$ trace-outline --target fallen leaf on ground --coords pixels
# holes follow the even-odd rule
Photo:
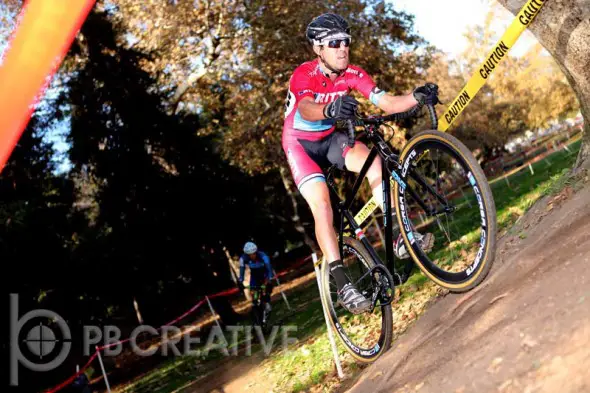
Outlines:
[[[504,359],[500,357],[496,357],[491,363],[488,369],[487,368],[487,372],[492,373],[497,372],[498,369],[503,360]]]
[[[498,387],[498,391],[502,391],[513,383],[512,379],[509,379],[503,383]]]
[[[383,374],[382,371],[378,371],[369,379],[373,380],[378,377],[379,377]]]
[[[533,348],[538,345],[538,342],[531,337],[527,335],[522,341],[521,344],[523,346],[526,348]]]
[[[497,296],[490,301],[489,304],[492,304],[498,300],[499,300],[507,296],[509,292],[506,292],[502,294]]]

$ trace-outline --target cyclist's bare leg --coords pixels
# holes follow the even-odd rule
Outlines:
[[[308,204],[314,217],[316,238],[323,254],[328,262],[332,262],[340,259],[337,237],[333,227],[333,215],[328,188],[325,182],[321,181],[309,181],[302,186],[301,193]]]
[[[366,176],[373,194],[377,203],[383,212],[383,199],[381,179],[382,179],[382,169],[380,159],[375,159],[367,172]],[[361,143],[356,143],[354,147],[346,154],[345,163],[347,169],[354,172],[359,173],[363,166],[370,152],[367,146]],[[393,193],[391,193],[392,203],[393,205]]]
[[[333,213],[329,196],[329,191],[325,182],[321,181],[310,181],[302,185],[300,192],[307,202],[312,212],[314,218],[316,238],[319,244],[323,254],[329,264],[330,270],[335,279],[339,295],[339,302],[350,311],[354,313],[360,313],[370,308],[371,302],[362,295],[350,281],[346,276],[339,251],[337,237],[333,227]]]

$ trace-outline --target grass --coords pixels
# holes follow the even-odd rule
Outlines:
[[[492,182],[490,186],[496,207],[498,231],[502,236],[535,202],[544,196],[557,193],[570,182],[567,173],[574,163],[581,144],[578,140],[569,147],[570,151],[564,150],[556,152],[546,158],[531,165],[532,171],[527,167],[524,168],[505,179],[500,178]],[[444,265],[455,259],[459,253],[474,251],[467,245],[476,243],[480,235],[477,231],[478,211],[472,208],[472,211],[455,218],[452,223],[452,230],[459,234],[461,241],[452,243],[451,247],[440,248],[431,255],[431,259],[438,261],[439,265]],[[439,228],[435,227],[433,231],[437,239],[443,235]],[[473,198],[473,192],[465,192],[467,199]],[[520,234],[521,238],[526,235]]]
[[[203,377],[216,368],[218,362],[224,356],[219,350],[209,348],[208,354],[204,347],[202,353],[193,355],[177,356],[163,360],[163,362],[150,372],[140,377],[134,382],[121,386],[113,391],[122,393],[130,392],[145,393],[157,391],[168,392],[172,392],[186,385],[195,380]],[[220,342],[215,340],[214,344]],[[155,356],[162,352],[158,352]]]
[[[567,173],[574,163],[581,144],[579,140],[570,146],[570,153],[564,150],[555,153],[543,160],[532,164],[533,173],[527,168],[509,177],[510,186],[505,180],[494,182],[491,186],[495,201],[498,215],[499,231],[506,230],[539,199],[545,196],[555,194],[569,183]]]
[[[273,320],[298,328],[289,336],[296,337],[297,342],[286,348],[276,348],[260,363],[262,378],[273,385],[273,392],[297,392],[306,391],[313,387],[321,387],[322,391],[328,391],[339,383],[335,373],[334,363],[315,279],[307,285],[287,294],[290,304],[298,310],[288,310],[281,298],[273,303]],[[569,146],[570,152],[560,151],[532,165],[533,173],[527,168],[512,175],[506,180],[495,180],[491,185],[497,211],[498,229],[500,234],[504,233],[537,201],[544,196],[557,193],[571,183],[566,173],[575,161],[581,142],[577,142]],[[212,372],[224,356],[214,349],[207,358],[184,356],[168,360],[137,381],[116,392],[173,392],[183,386]],[[440,289],[418,271],[403,285],[399,287],[399,299],[393,304],[395,340],[425,310],[429,300],[440,293]],[[361,371],[364,366],[358,365],[337,340],[339,356],[346,374],[353,375]],[[473,217],[459,218],[458,226],[465,239],[473,241]],[[437,258],[448,258],[450,250],[446,248],[438,251]],[[461,241],[453,245],[455,251],[459,252],[466,247]],[[257,345],[252,349],[253,353],[261,347]],[[519,233],[520,238],[525,237],[526,233]]]
[[[263,362],[264,374],[267,378],[272,379],[276,387],[273,391],[279,391],[300,392],[320,383],[333,368],[333,359],[332,352],[327,335],[327,330],[317,286],[315,285],[293,295],[297,296],[290,303],[301,303],[301,298],[309,298],[311,293],[315,296],[307,302],[308,306],[294,314],[287,323],[298,327],[295,336],[299,339],[297,345],[275,352]],[[340,355],[345,356],[342,348]],[[290,299],[294,296],[289,294]]]
[[[220,348],[227,348],[231,357],[235,358],[232,351],[235,346],[231,341],[231,337],[229,333],[225,335],[230,342],[230,346],[224,346],[219,338],[206,334],[201,335],[201,343],[190,347],[202,352],[183,356],[178,356],[163,360],[156,368],[130,383],[120,386],[112,391],[121,393],[142,392],[176,392],[187,386],[199,386],[195,382],[209,375],[227,357]],[[304,342],[311,337],[322,335],[326,331],[326,327],[315,281],[309,285],[299,288],[288,294],[290,303],[293,308],[295,304],[303,309],[297,311],[288,309],[283,301],[279,300],[273,304],[273,321],[279,323],[283,321],[297,330],[289,332],[289,337]],[[244,352],[248,349],[245,333],[239,331],[237,343],[238,357],[242,359],[247,356]],[[272,351],[279,351],[282,343],[281,331],[278,331],[272,344],[270,358],[278,356]],[[263,348],[261,344],[256,341],[256,333],[252,331],[251,354],[262,353]],[[311,375],[312,380],[319,381],[325,373],[320,372]],[[208,339],[212,339],[212,344],[220,347],[208,349],[205,345]],[[249,327],[250,322],[247,317],[239,324],[244,327]],[[271,347],[270,333],[263,337]],[[318,355],[314,352],[314,358]]]

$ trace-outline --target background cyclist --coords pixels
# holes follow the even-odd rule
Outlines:
[[[243,248],[243,254],[239,260],[240,271],[239,274],[239,279],[240,285],[243,285],[245,271],[246,265],[250,270],[250,287],[256,287],[262,285],[266,286],[261,300],[265,303],[265,313],[267,314],[271,311],[270,298],[273,287],[271,280],[273,277],[273,272],[270,259],[266,253],[258,249],[257,245],[252,242],[247,242]]]

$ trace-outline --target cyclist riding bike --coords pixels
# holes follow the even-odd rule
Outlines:
[[[265,305],[264,313],[268,314],[272,308],[270,304],[270,296],[272,292],[272,286],[271,279],[273,275],[270,259],[267,254],[259,250],[256,244],[252,242],[247,242],[243,249],[244,254],[240,257],[239,262],[240,269],[239,278],[239,283],[243,286],[246,265],[250,268],[250,288],[257,287],[261,285],[265,285],[265,291],[261,299]]]
[[[282,146],[287,158],[292,175],[299,191],[308,204],[314,217],[316,238],[337,284],[339,303],[352,313],[361,313],[371,307],[371,301],[365,298],[346,277],[339,251],[337,237],[333,227],[333,212],[323,170],[332,165],[359,173],[370,151],[365,144],[357,141],[353,147],[349,147],[347,134],[336,129],[335,121],[353,118],[359,102],[348,94],[354,90],[358,91],[373,104],[388,114],[405,111],[419,104],[438,104],[437,87],[433,83],[418,87],[406,95],[394,96],[380,89],[366,71],[355,65],[349,64],[349,49],[352,39],[348,22],[339,15],[328,13],[314,18],[307,27],[306,35],[318,58],[302,64],[295,69],[290,79],[282,137]],[[375,159],[366,176],[376,201],[383,212],[382,170],[380,161]],[[430,233],[422,234],[415,232],[415,236],[426,253],[434,246],[434,236]],[[402,240],[398,239],[395,243],[394,248],[399,258],[409,258]]]

